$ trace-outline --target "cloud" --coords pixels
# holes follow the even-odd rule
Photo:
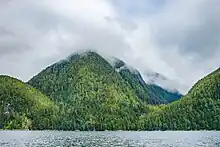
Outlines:
[[[161,19],[159,18],[157,24],[159,24],[156,37],[157,42],[161,47],[165,47],[170,48],[170,46],[178,46],[180,53],[188,55],[189,54],[195,54],[200,58],[208,58],[213,56],[219,48],[220,30],[220,20],[216,18],[220,15],[220,11],[217,7],[220,3],[220,2],[215,0],[206,1],[192,2],[179,3],[175,5],[176,9],[180,9],[178,11],[171,7],[167,7],[167,9],[170,9],[168,14],[162,14],[162,16],[166,18],[166,22],[162,21],[160,24]],[[187,9],[184,11],[188,11],[189,14],[185,13],[182,14],[183,16],[180,15],[182,11],[181,9]],[[170,13],[172,15],[169,18]],[[191,6],[188,8],[189,4]],[[175,10],[173,12],[170,10]],[[175,16],[175,12],[177,12]]]
[[[76,1],[67,0],[61,3],[59,0],[54,1],[37,1],[33,2],[27,1],[13,1],[9,4],[5,4],[4,9],[1,9],[0,17],[2,21],[0,23],[1,32],[0,43],[0,61],[1,66],[0,73],[7,74],[20,78],[26,81],[45,67],[65,57],[79,49],[90,48],[104,49],[109,50],[111,43],[118,47],[122,47],[123,45],[120,33],[116,33],[117,26],[109,21],[109,18],[114,17],[114,11],[111,10],[111,6],[106,2],[103,3],[101,0],[97,0],[92,3],[88,0]],[[8,36],[4,36],[8,32],[14,35]],[[113,25],[114,29],[110,29]]]
[[[220,15],[220,11],[217,7],[220,3],[216,0],[203,0],[199,1],[183,1],[169,2],[162,11],[152,18],[152,24],[154,25],[153,30],[155,46],[160,49],[161,59],[163,60],[169,65],[175,69],[175,75],[183,84],[190,85],[194,84],[197,80],[210,72],[220,66],[220,60],[218,56],[220,55],[220,48],[219,44],[220,40],[220,22],[218,18]]]
[[[219,66],[220,60],[219,55],[220,51],[219,46],[220,22],[218,18],[220,14],[220,10],[218,8],[219,0],[205,0],[195,1],[181,0],[177,1],[165,0],[152,1],[154,0],[127,1],[123,0],[118,1],[114,0],[62,0],[42,0],[34,1],[22,0],[18,1],[12,0],[5,0],[0,7],[0,74],[8,74],[19,78],[26,81],[49,65],[66,57],[78,50],[93,49],[104,55],[115,56],[124,60],[129,64],[137,68],[144,74],[148,68],[180,83],[174,87],[184,93],[199,79]],[[174,88],[171,85],[166,88]],[[175,84],[165,84],[169,85]]]
[[[164,75],[170,79],[178,80],[181,85],[177,86],[184,93],[199,79],[220,66],[220,57],[219,59],[220,51],[219,43],[220,39],[219,34],[220,27],[218,18],[220,13],[220,10],[216,7],[219,5],[219,1],[215,0],[207,1],[209,0],[193,1],[174,1],[166,0],[160,5],[155,7],[155,12],[145,14],[145,18],[143,15],[137,14],[130,19],[134,21],[138,27],[129,37],[129,43],[132,47],[136,55],[137,61],[134,65],[138,66],[143,72],[145,67],[148,67]],[[149,3],[149,1],[141,2],[142,8]],[[130,12],[130,6],[123,8]],[[124,3],[125,7],[126,3]]]

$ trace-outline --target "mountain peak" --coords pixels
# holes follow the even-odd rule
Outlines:
[[[138,70],[129,67],[122,61],[116,62],[116,66],[112,66],[101,56],[94,52],[85,52],[70,56],[69,60],[56,63],[47,68],[33,78],[28,83],[24,83],[14,78],[8,76],[0,75],[0,125],[7,129],[47,129],[70,130],[135,130],[139,129],[146,130],[186,130],[205,129],[210,130],[219,129],[220,97],[220,71],[219,69],[210,74],[196,83],[187,95],[179,100],[180,96],[178,93],[173,93],[153,84],[148,84],[143,80],[141,75]],[[166,105],[152,106],[150,104],[168,104]],[[154,73],[156,78],[160,77],[159,73]],[[177,102],[169,103],[175,101]]]
[[[88,49],[86,50],[78,51],[73,53],[66,58],[66,60],[67,60],[71,61],[76,59],[77,58],[89,55],[101,56],[96,52]]]

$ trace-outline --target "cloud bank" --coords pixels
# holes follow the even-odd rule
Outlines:
[[[161,74],[168,78],[178,82],[180,84],[172,85],[185,94],[196,81],[215,69],[219,67],[220,63],[220,41],[220,9],[218,9],[220,1],[216,0],[180,0],[176,1],[166,0],[142,0],[138,1],[124,0],[58,0],[40,0],[36,1],[20,0],[3,0],[0,4],[0,74],[9,74],[25,81],[29,80],[33,76],[49,65],[62,59],[79,50],[93,49],[104,55],[113,56],[120,58],[129,64],[135,67],[144,73],[149,69]]]

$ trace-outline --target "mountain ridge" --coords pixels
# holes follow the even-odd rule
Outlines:
[[[83,129],[78,125],[83,123],[84,129],[90,129],[95,127],[97,130],[109,129],[111,130],[116,128],[115,124],[116,125],[120,125],[116,127],[121,129],[129,127],[132,129],[136,126],[128,125],[125,120],[130,123],[134,123],[137,119],[135,113],[140,113],[141,108],[141,104],[132,89],[128,87],[121,77],[104,58],[97,54],[93,52],[88,52],[82,56],[74,55],[70,57],[70,61],[57,64],[55,64],[47,68],[28,82],[31,85],[42,92],[60,105],[64,105],[66,108],[70,106],[70,111],[68,115],[72,114],[76,119],[69,118],[71,124],[78,124],[71,127],[71,129]],[[96,111],[98,110],[101,111],[100,114]],[[102,126],[102,124],[106,124],[106,127]]]
[[[159,103],[157,101],[168,100],[157,96],[160,95],[165,96],[166,92],[151,85],[147,85],[137,70],[131,70],[125,67],[125,63],[117,64],[117,68],[124,67],[118,70],[97,53],[89,52],[82,56],[75,54],[69,57],[68,60],[63,60],[52,65],[46,68],[27,83],[25,83],[15,78],[7,76],[0,76],[0,129],[19,129],[42,130],[46,129],[53,130],[98,130],[102,131],[107,130],[220,130],[220,69],[218,69],[198,81],[190,90],[188,94],[177,100],[173,100],[169,103]],[[169,95],[167,99],[172,99]]]
[[[139,85],[137,90],[136,88],[136,92],[138,96],[139,94],[137,93],[142,93],[140,97],[143,97],[144,93],[149,96],[144,96],[150,98],[149,104],[163,104],[172,102],[182,97],[183,95],[178,92],[170,92],[157,85],[153,83],[151,84],[147,84],[138,70],[134,68],[130,67],[127,66],[125,62],[119,59],[115,58],[115,63],[112,64],[116,71],[120,73],[120,75],[132,86],[133,90],[135,88],[131,85],[134,85],[134,82],[136,82],[136,85]],[[141,98],[142,100],[146,98]],[[132,79],[133,78],[135,79]],[[141,89],[143,90],[140,90]]]
[[[220,130],[220,114],[219,116],[220,110],[220,69],[218,69],[203,78],[198,81],[183,98],[172,103],[164,106],[140,118],[140,122],[142,129],[147,130]]]
[[[53,119],[53,115],[57,112],[57,108],[55,104],[48,98],[38,91],[29,85],[26,84],[22,82],[22,81],[12,77],[4,75],[0,75],[0,110],[0,126],[2,126],[7,129],[45,129],[49,128],[52,129],[53,127],[53,123],[43,123],[43,122],[48,120],[48,119],[52,120]]]

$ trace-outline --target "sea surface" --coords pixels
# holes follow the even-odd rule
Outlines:
[[[113,146],[120,147],[177,147],[220,147],[220,132],[214,131],[175,131],[177,132],[171,131],[164,131],[166,132],[160,131],[153,132],[143,131],[111,131],[99,132],[61,131],[0,131],[0,147],[61,147],[69,147],[73,146],[84,147],[109,147]]]

